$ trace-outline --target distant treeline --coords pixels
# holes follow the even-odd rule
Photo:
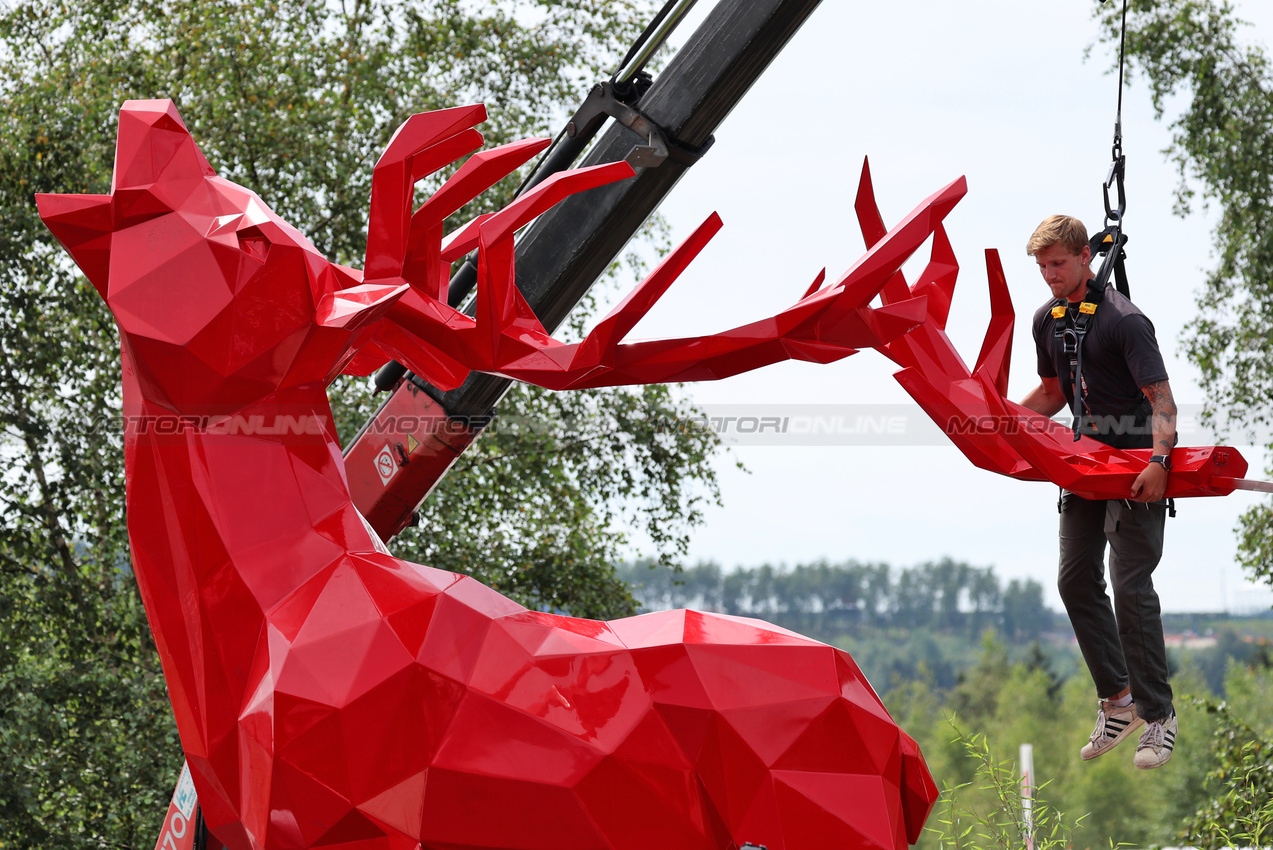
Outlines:
[[[918,629],[975,636],[992,627],[1008,641],[1030,640],[1049,630],[1057,616],[1044,605],[1042,585],[1033,579],[1012,579],[1004,586],[990,567],[978,567],[946,558],[908,568],[892,568],[889,564],[821,561],[787,568],[768,565],[725,571],[716,563],[702,563],[675,573],[643,562],[620,567],[619,574],[634,587],[634,594],[646,610],[692,608],[760,618],[828,642],[841,636],[891,628]]]

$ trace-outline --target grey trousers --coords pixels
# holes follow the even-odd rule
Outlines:
[[[1164,719],[1174,713],[1158,597],[1152,585],[1152,574],[1161,559],[1166,511],[1166,503],[1144,504],[1119,500],[1092,501],[1064,492],[1061,500],[1059,590],[1099,696],[1108,699],[1130,685],[1139,715],[1149,722]],[[1104,553],[1108,542],[1110,550],[1109,571],[1113,589],[1113,607],[1106,592]]]

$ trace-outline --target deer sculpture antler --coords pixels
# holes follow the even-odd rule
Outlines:
[[[363,375],[392,355],[444,390],[458,385],[470,369],[500,374],[558,390],[632,383],[718,379],[787,358],[829,363],[867,346],[882,346],[924,320],[924,299],[906,297],[872,309],[868,303],[965,194],[962,178],[930,197],[833,284],[822,289],[825,270],[796,304],[772,317],[720,333],[681,339],[628,342],[623,340],[722,225],[714,213],[579,343],[564,344],[548,334],[516,287],[512,237],[514,232],[567,196],[633,175],[628,163],[618,162],[554,175],[498,212],[479,216],[444,239],[443,220],[544,148],[548,140],[527,140],[473,155],[431,198],[411,213],[413,183],[481,143],[472,126],[485,118],[484,108],[475,106],[413,117],[397,133],[375,168],[363,291],[383,292],[385,287],[407,287],[388,311],[371,348],[347,370]],[[445,294],[449,264],[476,248],[478,252],[477,310],[473,318],[446,305]]]
[[[976,364],[970,371],[944,331],[959,269],[942,224],[934,226],[931,259],[914,286],[909,287],[900,269],[881,287],[881,300],[886,307],[925,297],[928,315],[919,328],[875,348],[903,368],[894,377],[954,443],[977,467],[1022,480],[1047,480],[1088,499],[1127,498],[1133,481],[1146,465],[1151,450],[1118,450],[1086,436],[1074,441],[1071,429],[1006,399],[1014,319],[1012,303],[998,253],[992,249],[985,251],[992,313]],[[1237,449],[1213,446],[1176,449],[1167,497],[1228,495],[1248,467]],[[866,245],[873,246],[887,233],[875,201],[868,162],[863,167],[855,208]]]

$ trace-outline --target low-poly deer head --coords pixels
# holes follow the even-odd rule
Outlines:
[[[272,212],[256,194],[216,175],[169,100],[128,101],[121,111],[111,194],[49,194],[37,196],[41,218],[64,245],[109,306],[120,332],[123,347],[147,399],[180,414],[229,413],[282,388],[331,381],[357,349],[357,331],[376,318],[405,288],[389,286],[362,287],[357,273],[328,262],[303,235]]]

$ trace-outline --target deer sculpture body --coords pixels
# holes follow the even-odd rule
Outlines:
[[[711,218],[581,343],[567,346],[549,337],[515,289],[512,232],[566,195],[632,173],[624,162],[565,174],[444,238],[441,221],[546,144],[528,141],[473,155],[420,209],[411,210],[414,182],[480,145],[481,106],[415,116],[398,131],[376,168],[366,263],[362,272],[332,264],[251,192],[215,175],[169,101],[129,101],[121,111],[113,185],[107,195],[39,195],[41,216],[107,302],[122,338],[128,524],[134,565],[167,680],[181,740],[210,830],[233,850],[476,848],[732,848],[750,842],[778,850],[838,847],[896,848],[915,841],[937,794],[916,744],[895,724],[848,654],[758,621],[687,611],[664,612],[604,623],[527,610],[469,578],[394,559],[351,504],[325,387],[342,371],[365,374],[392,355],[439,387],[455,386],[474,368],[559,388],[720,377],[787,357],[826,362],[896,338],[926,316],[922,296],[875,309],[866,306],[962,195],[958,181],[929,199],[832,286],[815,285],[790,310],[743,328],[696,339],[625,343],[621,340],[719,224]],[[445,306],[445,273],[454,257],[479,249],[479,301],[475,318]]]

